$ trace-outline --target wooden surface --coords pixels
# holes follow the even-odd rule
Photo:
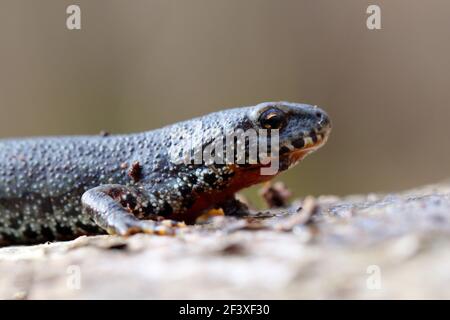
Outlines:
[[[217,217],[205,225],[186,228],[176,237],[136,235],[126,239],[113,236],[82,237],[72,241],[30,246],[0,248],[0,298],[30,299],[113,298],[156,299],[172,298],[179,299],[218,299],[381,298],[450,298],[450,183],[420,188],[397,194],[352,196],[344,198],[325,196],[304,201],[294,201],[288,209],[272,210],[252,219],[240,219]]]

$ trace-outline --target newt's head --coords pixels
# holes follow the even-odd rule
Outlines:
[[[267,102],[256,105],[247,115],[252,122],[254,128],[265,129],[278,129],[279,141],[278,157],[281,171],[289,168],[296,164],[308,154],[318,149],[327,141],[331,128],[331,122],[329,117],[326,112],[316,106],[304,104],[285,102]]]
[[[229,109],[177,124],[166,128],[167,134],[171,136],[171,159],[177,160],[182,159],[184,164],[196,164],[219,168],[226,167],[236,173],[241,172],[246,175],[244,180],[251,184],[270,179],[270,177],[261,177],[260,169],[270,167],[276,163],[273,173],[263,173],[262,175],[274,175],[280,171],[286,170],[297,163],[308,154],[317,149],[325,143],[331,130],[331,125],[328,115],[318,107],[304,104],[285,102],[265,102],[254,106]]]

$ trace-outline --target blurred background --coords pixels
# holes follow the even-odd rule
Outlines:
[[[225,108],[275,100],[284,100],[316,104],[327,110],[335,126],[328,144],[297,167],[280,176],[297,196],[394,191],[443,180],[450,175],[449,121],[450,115],[450,33],[450,1],[397,0],[393,1],[331,0],[139,0],[128,1],[112,0],[82,1],[40,0],[1,0],[0,5],[0,138],[42,135],[96,134],[103,130],[118,133],[143,131]],[[66,28],[66,7],[74,3],[81,7],[82,30],[71,31]],[[381,6],[382,29],[373,31],[366,29],[366,9],[370,3]]]

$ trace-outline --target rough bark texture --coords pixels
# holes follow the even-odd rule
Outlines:
[[[389,195],[366,195],[341,198],[327,196],[295,202],[287,209],[271,210],[250,219],[216,217],[207,224],[187,228],[175,237],[136,235],[126,239],[113,236],[81,237],[73,241],[29,246],[0,248],[0,298],[32,299],[111,298],[162,299],[166,298],[185,299],[220,299],[379,298],[450,298],[450,184],[441,184]]]

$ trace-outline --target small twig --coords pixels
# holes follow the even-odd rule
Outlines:
[[[297,213],[287,218],[283,221],[273,227],[277,230],[284,231],[292,231],[295,226],[301,225],[305,225],[309,224],[313,222],[313,217],[318,211],[318,205],[315,199],[311,196],[307,196],[304,200],[301,207]]]

